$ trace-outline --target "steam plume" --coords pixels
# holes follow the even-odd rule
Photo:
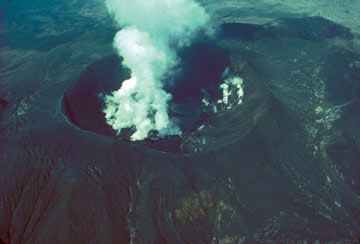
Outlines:
[[[180,129],[171,122],[167,113],[168,101],[173,97],[164,91],[162,80],[167,72],[177,63],[175,49],[190,43],[194,34],[208,22],[209,18],[204,9],[192,0],[105,0],[109,12],[114,15],[115,20],[122,29],[115,35],[114,46],[124,59],[123,64],[131,70],[131,78],[123,82],[122,87],[110,95],[105,96],[105,105],[104,112],[107,121],[119,134],[123,128],[135,128],[135,133],[131,136],[131,140],[141,140],[146,138],[151,130],[158,131],[159,136],[181,134]]]

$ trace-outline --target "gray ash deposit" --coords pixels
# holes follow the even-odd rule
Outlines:
[[[174,96],[169,103],[169,116],[183,131],[183,136],[170,136],[160,139],[151,138],[134,142],[129,140],[130,131],[124,130],[119,136],[105,121],[101,96],[119,88],[130,74],[114,51],[112,42],[115,30],[90,31],[47,52],[12,51],[8,56],[14,60],[4,70],[0,104],[0,111],[3,115],[1,127],[0,180],[5,183],[0,189],[0,243],[243,243],[356,243],[360,228],[360,96],[359,41],[345,27],[320,18],[292,18],[273,21],[263,25],[240,23],[223,24],[212,40],[199,41],[177,53],[182,57],[178,67],[163,80],[164,88]],[[20,62],[21,72],[13,72]],[[28,54],[24,59],[17,57],[22,53]]]

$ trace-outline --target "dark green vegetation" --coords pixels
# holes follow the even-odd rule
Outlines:
[[[224,24],[210,44],[229,55],[223,62],[228,62],[233,72],[244,78],[244,104],[213,113],[208,107],[200,108],[208,115],[201,118],[202,130],[190,130],[174,143],[171,138],[156,142],[133,143],[115,138],[102,120],[97,93],[110,90],[121,85],[116,80],[126,77],[126,71],[118,73],[119,61],[115,56],[111,44],[115,31],[111,29],[88,31],[75,38],[63,39],[64,44],[42,49],[30,50],[14,42],[3,50],[8,60],[1,70],[0,110],[2,114],[0,168],[0,243],[238,243],[293,243],[299,241],[327,243],[356,243],[360,230],[360,138],[359,85],[360,67],[356,44],[348,29],[320,18],[281,19],[261,26],[242,24]],[[199,88],[206,86],[210,94],[214,84],[200,83]],[[63,115],[64,106],[72,109],[73,114]],[[189,99],[198,99],[198,89]],[[178,104],[190,100],[179,97]],[[193,70],[185,74],[193,78]],[[173,103],[172,107],[175,115],[177,106]]]

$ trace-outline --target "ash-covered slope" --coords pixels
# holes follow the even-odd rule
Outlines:
[[[228,63],[232,72],[244,79],[244,95],[242,103],[238,104],[236,93],[230,98],[231,107],[219,105],[218,99],[222,94],[218,83],[207,87],[209,106],[201,105],[206,115],[194,132],[190,130],[182,139],[186,154],[170,153],[154,141],[134,143],[97,131],[105,131],[101,124],[90,121],[91,129],[80,127],[79,118],[71,121],[62,112],[62,101],[72,97],[72,108],[87,116],[80,117],[83,124],[92,116],[90,107],[76,107],[81,100],[97,97],[95,93],[109,89],[111,83],[115,88],[117,78],[125,78],[125,73],[112,73],[117,62],[112,56],[110,32],[100,31],[91,32],[38,57],[38,71],[30,73],[37,86],[31,88],[26,99],[18,100],[29,85],[21,82],[20,77],[7,73],[13,82],[6,83],[8,105],[4,115],[5,136],[9,143],[1,145],[5,151],[1,156],[1,179],[6,187],[1,189],[0,237],[4,243],[155,243],[287,243],[295,242],[350,243],[358,238],[360,226],[360,181],[358,174],[360,165],[359,63],[356,43],[346,28],[319,18],[283,19],[260,26],[241,24],[224,25],[213,42],[223,51],[229,53]],[[203,83],[195,94],[192,99],[202,99]],[[109,74],[108,84],[99,84],[103,74]],[[179,105],[172,104],[174,116],[178,114]],[[172,141],[163,140],[163,145],[173,147]],[[101,105],[98,100],[90,100],[95,107]],[[15,84],[22,84],[23,88],[17,92]],[[86,88],[90,83],[89,90],[77,89],[76,85]],[[85,96],[81,99],[74,90]],[[95,72],[102,70],[101,77]],[[189,101],[178,99],[178,103]],[[98,110],[94,116],[101,116]]]

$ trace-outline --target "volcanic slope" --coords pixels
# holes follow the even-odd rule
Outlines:
[[[103,122],[94,121],[92,116],[101,119],[101,104],[97,94],[119,86],[127,71],[119,69],[120,61],[115,57],[111,44],[114,30],[92,31],[48,51],[35,51],[25,59],[16,60],[25,64],[21,73],[13,72],[16,62],[2,70],[2,99],[7,101],[3,113],[2,125],[4,129],[1,158],[1,181],[6,182],[1,189],[0,238],[4,243],[130,243],[217,243],[320,242],[351,243],[358,238],[360,226],[360,180],[358,176],[360,152],[359,75],[359,53],[351,33],[344,27],[321,18],[290,18],[276,20],[263,25],[236,24],[232,23],[222,25],[215,38],[205,45],[223,58],[224,65],[217,69],[219,77],[228,66],[231,74],[242,77],[244,97],[239,105],[235,91],[230,98],[231,108],[218,103],[222,91],[219,86],[224,81],[215,79],[210,83],[202,82],[189,98],[174,100],[170,107],[184,126],[186,133],[174,142],[170,138],[135,143],[113,135]],[[209,96],[209,105],[199,104],[193,116],[182,119],[179,113],[187,112],[192,115],[184,103],[203,99],[202,87]],[[98,109],[93,111],[86,106],[86,99]],[[84,95],[84,101],[78,103],[79,95]],[[109,77],[102,82],[107,69]]]

